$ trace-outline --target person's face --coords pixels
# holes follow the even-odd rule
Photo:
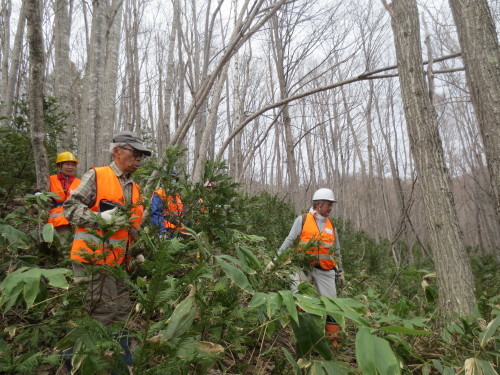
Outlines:
[[[64,163],[60,163],[60,171],[64,176],[68,177],[73,176],[76,168],[76,163],[74,162],[62,162]]]
[[[129,144],[123,146],[115,147],[114,155],[114,159],[115,163],[122,172],[127,173],[132,173],[136,171],[140,166],[141,162],[145,155],[142,152],[135,149]]]
[[[331,209],[332,211],[333,202],[329,201],[323,201],[319,203],[317,208],[316,211],[319,214],[324,217],[328,217],[330,215]]]

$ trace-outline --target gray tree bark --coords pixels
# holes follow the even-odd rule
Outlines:
[[[120,35],[122,12],[122,0],[114,0],[110,3],[94,0],[93,3],[92,24],[88,54],[88,58],[83,99],[83,124],[79,127],[78,142],[78,151],[81,171],[91,167],[106,165],[109,161],[108,147],[114,130],[115,103],[118,67],[118,49],[120,41]]]
[[[55,48],[54,52],[55,56],[54,73],[55,82],[54,83],[54,94],[58,99],[61,110],[69,114],[72,112],[72,108],[70,94],[70,88],[72,80],[70,72],[69,43],[69,39],[71,30],[70,17],[70,1],[66,0],[56,0],[54,3],[54,40]],[[69,119],[70,126],[58,135],[57,144],[58,152],[66,151],[70,149],[73,137],[73,132],[74,118],[72,115]]]
[[[466,70],[466,78],[480,131],[484,145],[488,169],[496,204],[497,219],[500,223],[500,91],[500,49],[493,19],[487,0],[449,0],[456,26],[462,51],[462,57]]]
[[[8,95],[9,70],[10,50],[10,22],[12,9],[12,5],[11,0],[2,0],[1,4],[0,13],[0,21],[3,27],[2,34],[0,35],[1,47],[0,62],[1,60],[1,72],[2,79],[0,89],[0,95],[1,93],[0,101],[4,106],[9,99],[7,95]]]
[[[210,138],[216,127],[217,113],[218,107],[220,103],[222,94],[225,84],[229,67],[228,63],[221,72],[221,76],[215,90],[212,100],[206,125],[201,135],[201,140],[199,147],[198,158],[195,160],[192,175],[193,182],[197,183],[202,181],[208,146]]]
[[[10,54],[10,66],[5,67],[5,64],[9,61],[3,60],[2,90],[3,100],[6,107],[0,108],[0,113],[4,116],[10,117],[12,114],[15,91],[19,71],[22,49],[23,51],[23,44],[26,20],[26,4],[24,0],[22,3],[18,21],[16,33],[14,39],[14,45],[11,53]],[[3,58],[6,59],[5,55]]]
[[[164,115],[160,124],[160,128],[158,132],[160,141],[160,145],[159,149],[160,155],[163,155],[163,150],[169,142],[170,135],[172,106],[172,98],[174,82],[174,57],[176,36],[179,32],[180,26],[180,7],[179,0],[173,0],[173,18],[171,30],[169,38],[166,68],[165,88],[164,107]],[[163,91],[163,87],[159,89]],[[163,101],[159,105],[163,105]]]
[[[45,60],[43,36],[42,30],[41,3],[37,0],[28,0],[26,4],[26,12],[28,31],[30,72],[29,103],[30,127],[31,141],[33,149],[37,181],[37,188],[44,190],[48,190],[49,184],[49,169],[47,153],[44,145],[45,133],[43,103],[44,87],[44,74]]]
[[[289,113],[289,106],[287,102],[282,109],[282,121],[285,141],[286,161],[291,196],[291,200],[294,206],[297,207],[298,192],[299,186],[299,177],[297,171],[297,162],[295,157],[291,117]],[[281,100],[289,96],[289,89],[285,69],[285,61],[284,52],[290,40],[284,40],[281,34],[282,32],[287,33],[285,30],[280,30],[278,15],[274,15],[271,19],[272,25],[272,38],[276,73],[278,78],[280,97]]]
[[[428,89],[424,79],[425,75],[422,65],[420,31],[417,5],[416,0],[394,0],[391,5],[385,4],[392,18],[391,23],[394,35],[400,82],[410,143],[410,147],[422,188],[427,221],[431,237],[433,258],[436,269],[440,309],[446,313],[457,313],[463,315],[472,314],[475,300],[473,277],[459,228],[451,188],[450,178],[445,163],[435,110],[428,95]]]

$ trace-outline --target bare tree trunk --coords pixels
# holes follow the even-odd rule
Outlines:
[[[197,26],[199,22],[192,22],[193,32],[193,40],[192,69],[193,76],[191,80],[194,90],[194,92],[198,90],[202,81],[204,80],[208,71],[208,55],[203,58],[205,64],[202,65],[201,61],[202,59],[201,54],[202,50],[207,53],[209,53],[209,46],[211,41],[209,38],[205,38],[205,42],[203,48],[201,45],[199,32]],[[203,129],[206,123],[206,119],[205,115],[207,104],[207,100],[204,100],[196,114],[194,121],[194,142],[195,146],[193,152],[193,159],[196,161],[199,157],[199,153],[201,145],[203,133]],[[196,0],[191,0],[192,16],[192,20],[197,19]],[[204,2],[207,7],[207,13],[205,21],[205,27],[208,27],[208,16],[211,4],[211,0],[208,0]],[[205,28],[205,35],[208,35]]]
[[[496,204],[497,219],[500,223],[500,85],[500,49],[493,19],[487,0],[449,0],[456,26],[462,51],[462,57],[466,70],[467,82],[480,131],[485,148],[486,159]]]
[[[111,4],[106,8],[105,39],[106,44],[104,65],[105,64],[103,93],[102,101],[104,105],[103,112],[103,122],[99,128],[97,139],[98,141],[98,161],[100,165],[108,163],[110,158],[108,153],[109,143],[115,130],[114,126],[115,124],[116,107],[115,103],[116,99],[116,91],[118,75],[118,62],[121,30],[122,26],[123,0],[112,0]]]
[[[136,0],[127,0],[123,18],[125,40],[124,41],[124,55],[126,60],[122,86],[123,86],[121,98],[121,111],[119,124],[123,123],[126,130],[133,131],[139,135],[142,133],[142,126],[140,88],[140,80],[141,74],[139,60],[139,30],[140,24],[144,11],[144,6]]]
[[[241,94],[240,89],[240,63],[239,54],[236,52],[233,58],[234,62],[233,65],[234,67],[233,80],[232,84],[234,88],[233,91],[233,124],[240,124],[243,115],[244,105],[244,99]],[[232,151],[230,161],[230,171],[232,176],[236,179],[240,172],[243,160],[241,151],[242,141],[242,134],[240,133],[234,140],[232,147]]]
[[[49,184],[49,169],[47,153],[44,144],[45,134],[43,105],[44,85],[44,72],[45,62],[41,15],[41,3],[37,0],[28,0],[26,6],[28,31],[30,70],[30,80],[29,103],[31,143],[33,148],[38,189],[48,190]]]
[[[118,62],[118,50],[120,39],[122,8],[122,0],[114,0],[110,6],[100,1],[94,0],[93,4],[92,25],[91,36],[89,45],[87,70],[83,102],[84,106],[83,110],[84,122],[80,127],[78,141],[79,148],[80,168],[85,170],[93,166],[102,166],[109,162],[108,146],[114,129],[115,103]]]
[[[134,59],[133,80],[134,95],[133,96],[134,100],[133,104],[134,110],[134,131],[138,134],[142,134],[143,129],[142,128],[141,103],[140,91],[141,73],[139,61],[139,43],[138,39],[139,35],[139,28],[140,20],[142,17],[143,10],[138,9],[137,3],[134,1],[133,5],[134,5],[133,9],[134,13],[133,22],[133,55]],[[139,16],[139,12],[141,12],[141,16]],[[118,62],[118,58],[116,61]]]
[[[174,121],[175,126],[173,127],[174,133],[178,131],[185,117],[185,64],[183,55],[182,44],[182,38],[183,40],[182,31],[180,25],[180,18],[179,23],[177,31],[177,36],[178,72],[177,76],[178,86],[176,98],[175,113],[174,112],[175,123]],[[166,145],[177,144],[172,142],[172,135],[169,135],[169,143]],[[178,144],[182,144],[185,140],[181,140]]]
[[[0,100],[3,105],[11,99],[7,96],[9,93],[8,89],[9,87],[9,71],[10,49],[10,22],[12,9],[12,5],[11,0],[2,0],[1,4],[0,13],[0,21],[3,27],[1,38],[1,51],[0,58],[1,64],[2,78],[0,90],[1,95]]]
[[[297,207],[299,180],[297,172],[297,163],[295,158],[291,117],[289,113],[289,105],[285,104],[282,110],[282,116],[285,144],[285,148],[287,159],[287,168],[289,179],[291,198],[293,205]],[[288,97],[288,83],[286,79],[285,72],[284,50],[286,46],[285,42],[282,38],[280,33],[277,16],[273,15],[271,19],[273,27],[272,34],[275,64],[278,79],[280,95],[281,100]]]
[[[135,107],[134,103],[135,99],[134,90],[134,47],[134,33],[133,28],[134,18],[132,10],[132,4],[133,0],[127,0],[125,4],[125,9],[123,18],[124,40],[124,71],[122,79],[122,95],[120,96],[121,102],[120,124],[123,124],[124,130],[130,131],[134,131],[135,124],[134,111]]]
[[[308,162],[308,167],[307,169],[309,173],[310,184],[317,184],[316,177],[316,169],[314,163],[314,148],[311,141],[311,136],[308,130],[308,126],[306,120],[307,117],[305,113],[305,109],[306,103],[304,102],[301,107],[302,117],[302,126],[306,134],[305,136],[306,150]]]
[[[198,153],[198,157],[195,161],[192,175],[193,183],[202,182],[202,180],[207,152],[208,144],[209,143],[211,134],[215,131],[217,115],[217,110],[220,103],[222,93],[224,88],[229,66],[228,63],[223,70],[212,99],[212,103],[210,107],[209,114],[206,124],[201,137],[200,148]]]
[[[157,54],[156,61],[158,72],[158,79],[157,94],[158,96],[156,102],[158,116],[157,119],[157,130],[156,145],[157,149],[161,154],[161,150],[163,150],[165,141],[164,140],[164,134],[163,134],[165,126],[164,103],[163,92],[164,88],[163,81],[163,71],[162,67],[163,61],[162,55],[158,56]],[[166,133],[168,138],[169,129],[167,129]],[[157,43],[157,48],[160,48],[160,43]],[[167,104],[170,105],[170,103]]]
[[[68,114],[72,112],[72,107],[70,97],[70,87],[71,83],[69,50],[69,40],[71,28],[70,21],[70,8],[68,0],[56,0],[54,4],[54,15],[55,19],[54,24],[55,58],[54,71],[54,76],[55,80],[54,87],[54,94],[58,99],[61,110]],[[69,150],[72,142],[74,118],[72,115],[69,120],[70,125],[68,129],[58,134],[57,147],[59,152]]]
[[[4,108],[0,108],[0,113],[4,116],[9,117],[12,115],[13,105],[18,77],[21,55],[23,48],[23,43],[26,18],[26,8],[27,6],[25,1],[23,1],[21,7],[12,53],[10,55],[10,66],[3,72],[2,79],[7,76],[9,78],[2,82],[2,93],[5,106]],[[4,61],[4,68],[7,61]],[[10,49],[10,46],[6,47]]]
[[[162,116],[162,122],[159,123],[161,127],[158,132],[160,143],[159,151],[160,155],[163,155],[163,150],[169,142],[170,136],[170,127],[172,108],[172,97],[174,82],[174,57],[176,36],[179,32],[180,26],[180,7],[179,0],[173,0],[173,18],[168,47],[166,70],[165,87],[165,93],[164,104],[162,101],[159,105],[164,105],[164,116]],[[159,89],[163,91],[163,88]]]
[[[433,258],[436,267],[440,307],[443,312],[467,315],[472,313],[475,300],[473,277],[459,228],[451,190],[450,178],[445,164],[444,155],[438,130],[436,115],[429,97],[422,64],[419,21],[416,0],[394,0],[390,6],[385,4],[391,16],[397,56],[400,82],[411,149],[422,187],[428,225],[431,235]]]
[[[83,122],[79,128],[78,143],[79,166],[82,171],[94,166],[98,166],[96,151],[96,139],[98,135],[98,128],[103,120],[102,117],[102,86],[104,78],[104,41],[105,25],[104,4],[98,1],[94,1],[93,5],[92,20],[89,45],[87,52],[87,60],[83,99]]]

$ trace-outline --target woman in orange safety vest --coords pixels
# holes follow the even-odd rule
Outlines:
[[[59,168],[59,172],[55,175],[51,175],[49,179],[49,191],[57,195],[58,196],[53,198],[52,207],[49,213],[49,217],[48,222],[52,224],[59,233],[69,231],[70,224],[63,214],[63,205],[72,191],[78,187],[81,181],[74,174],[78,162],[74,154],[70,152],[62,152],[57,157],[55,163]]]

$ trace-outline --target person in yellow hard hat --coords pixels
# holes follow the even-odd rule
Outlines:
[[[58,173],[50,176],[50,180],[49,191],[59,196],[57,198],[53,198],[52,207],[49,214],[48,222],[53,224],[60,237],[62,243],[64,244],[69,240],[71,224],[68,221],[64,216],[63,211],[63,204],[68,198],[71,192],[77,188],[80,183],[80,179],[76,178],[75,174],[75,170],[78,163],[77,159],[73,153],[66,151],[57,155],[55,163],[59,169]]]

